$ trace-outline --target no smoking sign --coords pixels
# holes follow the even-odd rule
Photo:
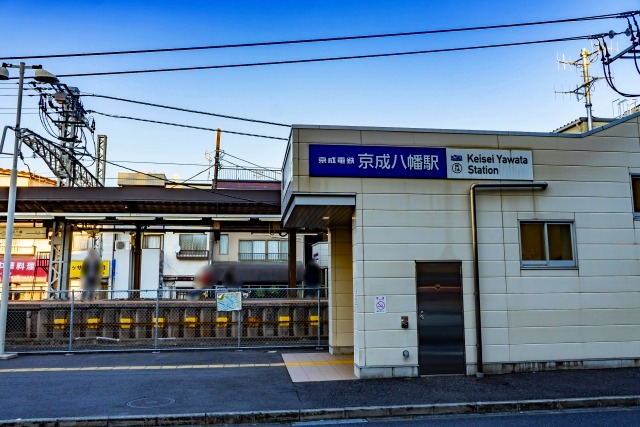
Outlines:
[[[376,296],[375,299],[375,306],[374,304],[376,314],[383,314],[387,312],[387,307],[386,296]]]

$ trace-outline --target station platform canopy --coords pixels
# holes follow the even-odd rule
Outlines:
[[[234,189],[217,190],[152,187],[112,187],[92,188],[48,187],[20,187],[17,192],[16,221],[44,221],[58,219],[74,222],[97,224],[133,224],[137,225],[170,224],[194,225],[203,224],[211,225],[214,220],[238,221],[242,222],[250,220],[280,221],[280,189],[254,189],[250,190]],[[0,216],[0,221],[6,220],[8,188],[0,188],[0,210],[5,211]]]

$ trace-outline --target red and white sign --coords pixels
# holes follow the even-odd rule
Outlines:
[[[35,274],[36,279],[42,279],[46,280],[48,272],[41,268],[36,270],[36,259],[32,257],[25,257],[13,256],[11,262],[10,271],[12,280],[17,279],[33,279]],[[4,257],[0,263],[0,279],[4,272]]]

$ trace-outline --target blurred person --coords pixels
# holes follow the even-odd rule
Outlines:
[[[304,273],[303,279],[305,290],[305,296],[311,298],[317,298],[319,294],[319,290],[321,279],[321,271],[320,267],[314,259],[311,259],[307,264]]]
[[[237,280],[236,275],[236,267],[231,264],[226,270],[223,276],[222,281],[222,286],[227,289],[232,288],[239,288],[240,286]]]
[[[15,282],[10,282],[9,285],[9,290],[10,294],[9,296],[9,300],[20,300],[21,293],[17,291],[21,283]]]
[[[204,290],[209,290],[215,287],[216,281],[214,270],[213,266],[207,265],[199,269],[196,273],[194,279],[194,290],[190,292],[190,299],[197,300],[201,297]]]
[[[81,297],[82,301],[87,301],[92,300],[101,280],[102,274],[102,262],[96,249],[90,249],[82,265],[82,279],[83,291]]]

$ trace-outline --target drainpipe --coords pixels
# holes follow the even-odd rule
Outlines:
[[[548,183],[544,182],[526,182],[522,183],[475,183],[470,186],[470,205],[471,217],[472,239],[473,263],[474,293],[475,306],[476,334],[477,377],[484,377],[483,367],[482,338],[480,292],[477,228],[476,201],[476,189],[509,190],[532,189],[544,190],[548,187]]]

